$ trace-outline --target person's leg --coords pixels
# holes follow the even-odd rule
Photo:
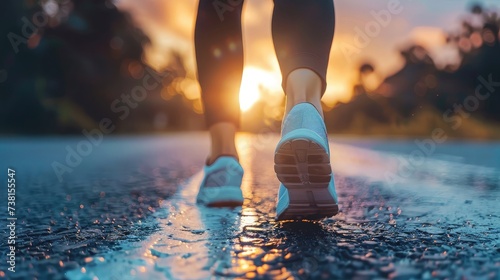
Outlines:
[[[237,206],[242,205],[244,199],[240,188],[243,175],[243,169],[239,163],[235,143],[235,134],[240,122],[239,99],[239,91],[243,69],[243,51],[241,21],[241,13],[243,1],[223,0],[216,1],[210,0],[199,0],[198,12],[195,29],[195,46],[198,71],[198,78],[201,88],[206,121],[211,137],[211,151],[203,170],[203,177],[197,197],[197,202],[209,206]]]
[[[278,201],[276,209],[277,219],[316,219],[334,215],[338,212],[338,205],[333,176],[330,164],[330,156],[328,138],[323,116],[320,99],[326,88],[326,75],[334,28],[334,9],[332,0],[275,0],[275,6],[273,16],[273,37],[275,48],[283,78],[283,86],[287,99],[286,111],[282,127],[282,136],[277,146],[274,157],[276,174],[281,183],[278,196]]]
[[[235,133],[239,125],[240,118],[239,105],[239,91],[243,69],[243,49],[241,23],[241,13],[243,0],[234,5],[235,1],[221,0],[219,5],[214,5],[214,0],[199,0],[198,11],[195,29],[195,44],[198,78],[201,88],[206,121],[211,137],[211,152],[208,159],[209,164],[221,156],[226,155],[237,157],[237,153],[235,145]]]
[[[318,111],[323,118],[323,113],[321,104],[322,90],[322,82],[320,77],[313,71],[307,68],[298,68],[289,73],[286,83],[286,102],[285,115],[289,113],[294,106],[300,103],[307,102],[312,104]]]
[[[307,102],[312,103],[323,116],[320,99],[326,88],[326,73],[333,36],[335,20],[333,0],[275,0],[272,25],[273,40],[283,79],[283,88],[287,97],[286,114],[297,104]]]

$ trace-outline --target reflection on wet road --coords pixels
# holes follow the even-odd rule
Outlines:
[[[173,191],[160,194],[167,197],[140,217],[120,226],[130,229],[108,250],[96,245],[98,252],[83,256],[73,256],[74,267],[61,269],[69,279],[202,279],[214,277],[228,278],[325,279],[357,278],[426,279],[464,278],[498,279],[500,275],[500,162],[485,158],[500,156],[500,144],[461,143],[456,150],[449,147],[454,145],[445,143],[431,154],[418,159],[408,157],[416,147],[412,140],[395,144],[383,140],[363,141],[341,139],[332,144],[332,160],[341,212],[336,216],[319,222],[274,222],[275,202],[278,183],[273,170],[273,150],[278,138],[274,136],[240,135],[238,141],[240,156],[245,172],[243,187],[245,202],[243,207],[234,209],[212,209],[196,205],[195,198],[201,177],[199,172],[190,177],[174,168],[200,169],[207,149],[206,135],[191,134],[173,136],[132,139],[122,144],[123,148],[148,144],[149,148],[141,148],[133,154],[123,155],[128,162],[124,170],[142,169],[136,174],[148,183],[144,184],[137,180],[132,183],[145,185],[138,190],[141,201],[158,200],[158,189],[172,184],[171,176],[177,177],[176,188],[168,187]],[[86,166],[81,174],[74,174],[75,178],[98,171]],[[129,162],[133,157],[141,159],[139,167]],[[50,257],[57,259],[61,257],[61,252]],[[477,152],[464,155],[464,150]],[[148,188],[157,191],[146,192]],[[154,169],[156,163],[160,168]]]

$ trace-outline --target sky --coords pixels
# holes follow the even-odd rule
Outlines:
[[[357,70],[362,62],[370,62],[376,70],[373,82],[374,87],[382,81],[384,77],[398,71],[403,62],[397,51],[413,42],[420,44],[427,48],[438,66],[458,63],[458,53],[445,45],[445,37],[448,32],[456,32],[460,30],[460,19],[464,17],[471,3],[480,3],[486,7],[500,7],[498,0],[485,0],[479,1],[459,0],[340,0],[335,2],[336,24],[334,41],[332,47],[327,77],[328,86],[323,100],[329,107],[340,101],[347,102],[352,97],[352,88],[357,79]],[[174,50],[182,54],[188,69],[188,78],[194,82],[196,76],[193,37],[197,0],[115,0],[118,7],[131,13],[133,19],[146,33],[153,43],[147,49],[145,60],[152,66],[160,69],[169,63],[169,51]],[[244,5],[243,16],[243,29],[245,56],[245,66],[240,94],[240,106],[245,112],[260,96],[259,87],[263,87],[277,98],[282,98],[281,77],[271,38],[271,18],[273,6],[273,0],[247,0]],[[199,88],[192,96],[199,98]]]

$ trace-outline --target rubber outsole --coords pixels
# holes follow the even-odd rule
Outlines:
[[[338,213],[338,206],[336,200],[329,189],[329,185],[332,178],[332,174],[329,155],[326,150],[313,140],[302,138],[296,138],[284,142],[279,145],[276,151],[274,159],[275,163],[274,168],[278,178],[288,192],[289,204],[281,213],[277,213],[277,220],[294,220],[311,219],[315,220],[332,216]]]
[[[237,207],[242,206],[243,202],[241,201],[218,201],[220,202],[215,202],[206,204],[207,207],[222,208],[224,207],[233,208]]]
[[[242,205],[244,200],[241,189],[239,187],[227,186],[223,186],[219,187],[209,187],[204,189],[200,189],[197,198],[197,203],[203,204],[209,207],[237,207]]]

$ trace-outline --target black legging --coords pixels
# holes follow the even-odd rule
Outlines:
[[[243,69],[243,48],[241,24],[241,15],[243,0],[199,0],[198,11],[195,30],[195,44],[198,73],[207,125],[209,127],[218,122],[233,122],[238,128],[240,119],[239,102],[239,91]],[[282,75],[282,87],[286,90],[286,80],[289,73],[298,68],[307,68],[317,73],[322,80],[322,94],[326,88],[326,73],[331,45],[333,37],[335,20],[333,0],[274,0],[274,7],[272,23],[272,34],[275,49]]]

